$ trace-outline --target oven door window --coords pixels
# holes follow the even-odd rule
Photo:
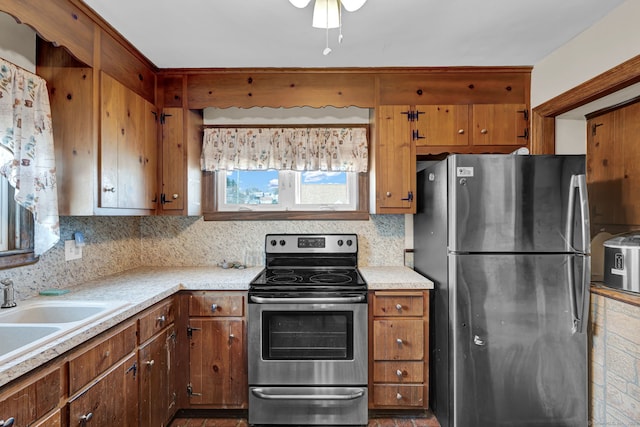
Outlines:
[[[353,360],[353,311],[265,311],[262,317],[262,355],[264,360]]]

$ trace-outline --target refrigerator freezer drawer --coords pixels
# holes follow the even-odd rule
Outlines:
[[[368,421],[368,398],[367,387],[250,387],[249,394],[249,424],[263,425],[366,425]]]

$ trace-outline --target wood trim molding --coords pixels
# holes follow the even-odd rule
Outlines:
[[[532,154],[550,154],[555,153],[555,117],[559,115],[622,89],[633,84],[640,82],[640,54],[583,83],[532,109],[532,131],[531,150]]]

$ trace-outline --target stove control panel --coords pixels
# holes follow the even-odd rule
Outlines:
[[[357,234],[327,234],[323,235],[317,234],[267,234],[265,249],[266,253],[357,253]]]

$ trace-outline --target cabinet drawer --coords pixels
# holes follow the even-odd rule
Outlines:
[[[374,404],[377,406],[400,406],[423,407],[424,403],[424,387],[422,384],[410,385],[401,385],[377,384],[373,386],[374,392]]]
[[[0,420],[7,419],[13,417],[15,420],[15,426],[26,426],[31,425],[34,421],[53,409],[59,404],[61,396],[61,371],[57,366],[54,370],[34,380],[28,380],[23,383],[19,383],[16,387],[9,387],[7,391],[0,394]]]
[[[373,311],[373,316],[416,316],[423,317],[424,302],[423,295],[421,292],[408,293],[406,292],[392,293],[376,293],[374,298]]]
[[[173,297],[170,300],[155,307],[153,307],[138,319],[139,342],[142,343],[175,321],[175,308]]]
[[[424,352],[424,324],[422,319],[384,319],[373,321],[374,332],[374,360],[423,360]]]
[[[49,417],[44,418],[32,426],[34,427],[62,427],[62,414],[60,409],[57,410],[48,416]]]
[[[76,357],[72,358],[69,362],[69,392],[71,396],[99,375],[104,372],[129,353],[133,352],[136,346],[136,325],[132,323],[124,329],[100,341],[92,347]]]
[[[244,314],[244,295],[236,295],[218,294],[214,292],[191,293],[189,300],[189,316],[200,317],[207,317],[211,316],[218,317],[242,317]]]
[[[423,383],[424,379],[424,362],[419,361],[413,362],[406,361],[398,362],[384,362],[376,361],[374,362],[373,381],[376,383]]]

